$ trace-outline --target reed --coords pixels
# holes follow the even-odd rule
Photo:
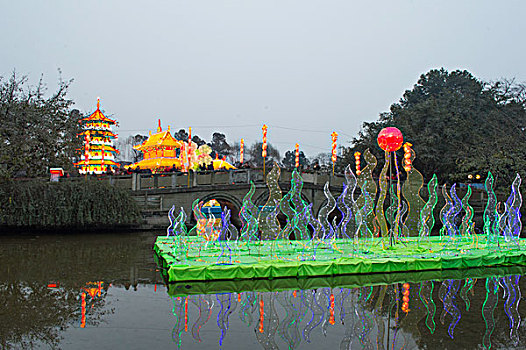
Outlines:
[[[0,227],[45,229],[75,228],[88,229],[137,225],[141,219],[140,211],[136,203],[127,191],[100,181],[72,181],[53,183],[48,181],[36,180],[22,181],[2,180],[0,184]]]

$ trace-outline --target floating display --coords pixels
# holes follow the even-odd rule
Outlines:
[[[333,276],[344,274],[359,274],[468,268],[502,265],[526,265],[526,240],[519,238],[521,229],[520,212],[522,201],[519,188],[522,180],[518,174],[512,185],[510,194],[505,203],[498,203],[493,190],[494,182],[490,171],[485,184],[487,202],[484,212],[484,225],[479,234],[475,233],[473,218],[474,209],[469,203],[472,191],[469,185],[461,200],[456,183],[451,186],[442,185],[441,192],[446,201],[436,221],[434,213],[438,200],[436,174],[428,184],[426,200],[420,194],[424,184],[422,174],[412,165],[416,155],[410,143],[404,143],[398,128],[380,132],[378,143],[385,152],[385,162],[378,180],[374,180],[373,173],[378,161],[368,149],[362,153],[367,165],[361,166],[361,153],[356,153],[356,174],[347,166],[341,194],[335,199],[328,182],[324,186],[325,203],[315,216],[312,204],[307,203],[302,196],[303,180],[296,168],[292,174],[290,190],[284,194],[279,186],[280,169],[276,164],[265,178],[269,192],[265,205],[257,207],[252,200],[255,189],[254,183],[243,200],[239,213],[241,225],[239,229],[231,223],[231,211],[226,207],[206,217],[202,213],[203,204],[198,199],[194,202],[192,211],[200,227],[187,230],[187,216],[182,207],[179,215],[175,218],[175,206],[170,212],[170,225],[166,237],[158,237],[154,248],[160,265],[164,268],[169,282],[292,277]],[[403,145],[403,168],[406,174],[404,182],[400,172],[396,152]],[[434,231],[436,222],[443,224],[438,231]],[[207,219],[211,224],[203,224]]]

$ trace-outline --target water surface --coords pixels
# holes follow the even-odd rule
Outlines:
[[[157,234],[149,232],[94,234],[4,236],[0,238],[0,348],[85,349],[89,347],[123,349],[166,348],[200,349],[205,348],[242,349],[248,348],[278,349],[338,349],[401,349],[424,348],[433,349],[526,348],[524,322],[526,311],[522,296],[524,290],[523,269],[489,269],[454,275],[448,279],[408,276],[409,284],[398,278],[397,283],[383,284],[375,280],[363,279],[365,285],[356,285],[356,278],[339,277],[335,283],[304,281],[295,288],[293,283],[232,285],[232,290],[216,288],[212,285],[190,284],[165,287],[153,259],[152,245]],[[286,286],[270,292],[276,284]]]

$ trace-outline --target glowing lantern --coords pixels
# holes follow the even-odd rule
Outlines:
[[[361,154],[360,152],[356,152],[354,153],[356,168],[356,174],[359,176],[361,174],[360,159]]]
[[[331,159],[333,163],[335,163],[337,159],[336,149],[337,147],[337,142],[338,134],[335,132],[334,131],[331,135],[332,139],[332,155]]]
[[[295,148],[295,167],[298,168],[299,168],[299,145],[300,144],[296,143]]]
[[[81,296],[81,322],[80,326],[81,328],[85,328],[86,322],[86,293],[82,293]]]
[[[244,158],[244,139],[241,139],[240,146],[240,164],[243,164]]]
[[[264,124],[262,128],[263,134],[262,154],[264,161],[267,155],[267,131],[268,127]]]
[[[412,169],[411,152],[411,148],[412,144],[408,142],[406,142],[403,147],[404,149],[404,169],[406,172],[410,172]]]
[[[388,127],[381,130],[378,136],[377,140],[378,144],[382,150],[389,152],[393,152],[398,150],[402,146],[403,140],[403,136],[400,130],[394,127]]]

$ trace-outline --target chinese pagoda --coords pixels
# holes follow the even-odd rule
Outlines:
[[[171,135],[169,125],[167,130],[163,132],[161,125],[161,121],[159,120],[157,131],[154,135],[150,132],[149,138],[141,144],[133,147],[134,149],[143,152],[143,160],[142,160],[127,167],[134,169],[149,169],[153,172],[161,172],[171,168],[181,169],[181,162],[177,155],[176,149],[181,147],[182,142],[177,140]]]
[[[112,126],[116,125],[116,121],[108,118],[100,111],[100,99],[97,98],[97,110],[87,117],[80,120],[84,130],[80,135],[84,135],[84,153],[79,162],[74,164],[79,168],[79,173],[84,174],[100,174],[109,172],[113,172],[120,166],[115,161],[115,156],[118,152],[114,147],[113,140],[117,139],[117,135],[112,132]]]

